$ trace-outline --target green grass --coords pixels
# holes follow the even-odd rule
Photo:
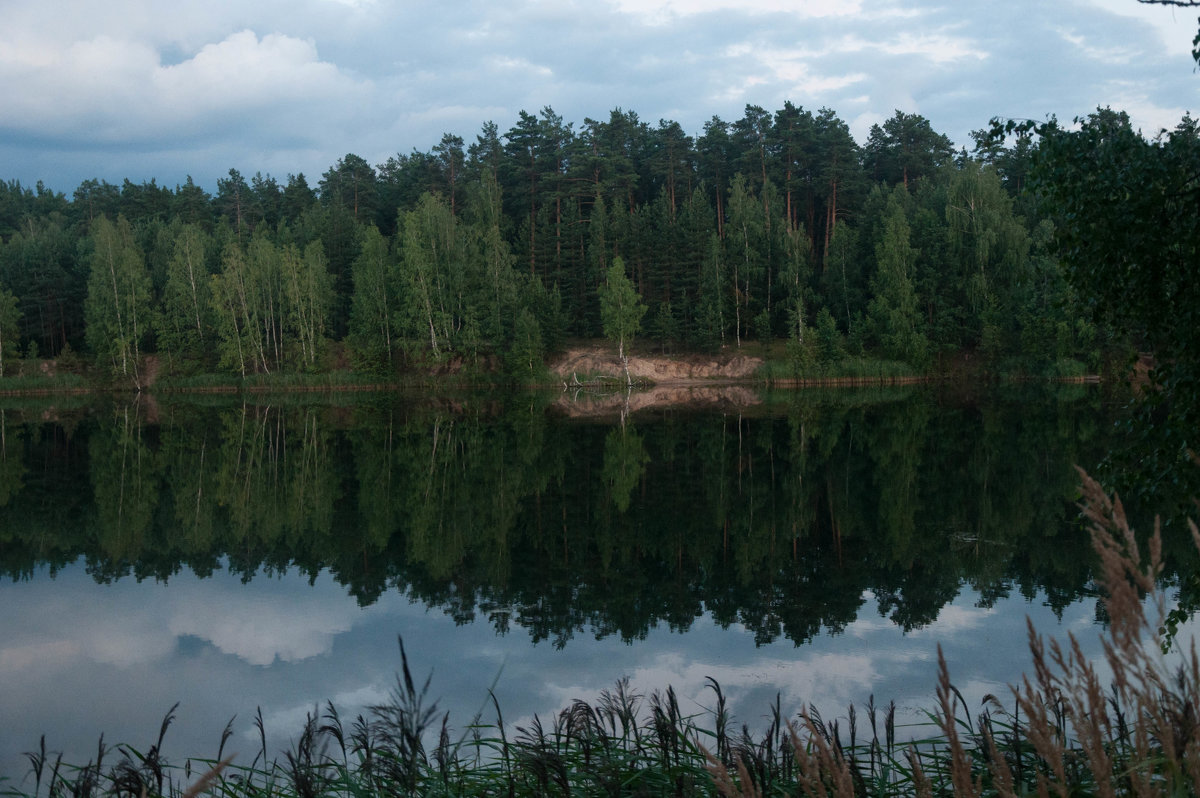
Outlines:
[[[88,390],[90,386],[84,378],[76,374],[66,373],[53,376],[37,373],[0,377],[0,394],[77,392]]]
[[[156,393],[245,393],[328,392],[374,390],[423,389],[449,390],[474,388],[511,387],[512,381],[503,375],[469,371],[453,374],[437,374],[416,372],[386,376],[367,372],[331,371],[311,373],[286,372],[267,375],[263,374],[250,375],[244,378],[227,374],[202,373],[184,376],[175,375],[159,377],[152,390]]]
[[[847,357],[835,361],[802,363],[794,360],[771,360],[764,363],[756,376],[770,383],[789,383],[795,381],[814,384],[865,381],[887,382],[923,378],[924,373],[903,362],[863,357]]]

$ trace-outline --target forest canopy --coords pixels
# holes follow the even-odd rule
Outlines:
[[[311,184],[303,173],[278,178],[230,169],[211,194],[190,179],[172,189],[155,183],[85,181],[70,195],[0,180],[0,369],[7,360],[83,352],[112,373],[135,376],[140,355],[154,351],[171,368],[243,375],[325,369],[333,343],[360,369],[387,371],[414,360],[491,362],[519,375],[567,339],[604,336],[604,292],[617,262],[644,309],[637,341],[643,346],[705,350],[784,338],[799,360],[827,360],[867,353],[925,368],[965,356],[1020,364],[1021,370],[1096,369],[1108,334],[1086,310],[1058,261],[1055,240],[1060,223],[1030,191],[1030,176],[1048,139],[1026,128],[1008,142],[978,131],[971,152],[955,146],[924,117],[897,111],[858,144],[836,112],[788,104],[773,112],[751,104],[735,122],[713,117],[695,137],[667,119],[652,125],[619,107],[602,120],[567,123],[549,107],[521,115],[507,131],[488,121],[470,143],[450,132],[429,150],[395,155],[376,167],[349,153]],[[1174,134],[1196,144],[1195,124]]]

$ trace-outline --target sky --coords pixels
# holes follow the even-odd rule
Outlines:
[[[736,623],[726,630],[704,615],[682,634],[661,624],[635,643],[582,630],[559,649],[517,625],[499,636],[484,617],[465,624],[394,589],[364,608],[327,574],[279,573],[246,581],[225,571],[202,579],[185,570],[166,582],[126,578],[99,585],[81,561],[59,569],[52,579],[44,568],[22,581],[0,583],[0,716],[23,733],[0,735],[0,774],[19,782],[29,766],[22,752],[35,748],[42,733],[49,749],[78,764],[92,756],[102,731],[107,742],[149,746],[167,709],[180,702],[164,753],[177,766],[187,756],[214,756],[224,726],[233,717],[233,736],[226,750],[248,765],[258,747],[254,710],[260,707],[272,754],[294,741],[308,714],[331,699],[345,720],[387,699],[399,666],[397,635],[403,639],[417,679],[431,678],[429,698],[437,701],[458,733],[481,710],[487,723],[496,718],[486,690],[493,688],[509,728],[529,725],[535,712],[547,720],[575,699],[593,700],[624,676],[641,696],[674,687],[685,714],[699,714],[714,704],[708,677],[716,678],[730,702],[735,728],[745,722],[756,735],[766,729],[766,712],[777,694],[786,713],[814,702],[826,717],[842,716],[852,702],[861,709],[872,694],[883,705],[895,699],[902,723],[920,721],[935,699],[938,645],[942,647],[956,684],[972,709],[990,692],[1012,704],[1006,687],[1030,669],[1026,615],[1042,634],[1062,639],[1068,631],[1077,633],[1087,657],[1099,662],[1101,654],[1092,599],[1071,604],[1059,619],[1043,601],[1013,597],[984,608],[968,587],[927,626],[905,633],[881,613],[873,595],[864,592],[858,617],[838,634],[821,634],[799,647],[787,638],[756,646],[752,632]],[[1196,623],[1190,621],[1180,633],[1187,640]]]
[[[350,152],[377,166],[398,153],[429,150],[448,132],[472,142],[487,120],[507,132],[523,110],[536,114],[547,105],[578,129],[586,118],[605,119],[615,107],[634,111],[643,122],[677,121],[693,136],[714,116],[736,121],[749,103],[775,112],[788,100],[809,109],[833,108],[862,144],[870,128],[899,110],[923,115],[960,148],[993,117],[1068,120],[1106,105],[1127,112],[1147,136],[1175,125],[1186,111],[1200,112],[1200,75],[1189,55],[1198,11],[1119,0],[574,0],[73,0],[0,0],[0,179],[70,193],[85,179],[150,181],[173,188],[190,177],[211,192],[232,167],[247,176],[305,174],[311,183]]]

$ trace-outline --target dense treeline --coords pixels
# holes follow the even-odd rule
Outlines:
[[[1037,144],[1027,135],[1006,146],[977,134],[973,153],[957,150],[921,116],[897,112],[859,145],[833,110],[810,111],[788,103],[774,114],[752,105],[738,121],[710,120],[695,138],[669,120],[650,125],[623,109],[576,127],[545,107],[537,116],[524,112],[506,133],[489,121],[471,144],[449,133],[430,151],[398,155],[375,167],[353,154],[345,155],[312,186],[302,173],[278,180],[231,169],[212,196],[190,180],[176,187],[86,180],[71,196],[0,180],[0,375],[6,359],[85,351],[115,373],[136,377],[141,354],[156,351],[172,370],[220,370],[241,375],[326,368],[330,342],[342,342],[357,368],[391,369],[410,358],[501,363],[515,373],[528,370],[565,338],[604,335],[599,293],[618,258],[647,308],[639,333],[657,346],[702,349],[786,337],[796,358],[829,360],[866,351],[922,368],[953,354],[979,353],[993,359],[1019,357],[1024,368],[1045,369],[1072,357],[1095,367],[1098,331],[1084,320],[1049,248],[1052,224],[1038,216],[1023,187]]]

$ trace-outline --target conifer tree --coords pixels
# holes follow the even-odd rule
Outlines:
[[[928,355],[928,342],[920,326],[917,297],[912,278],[917,252],[910,244],[910,231],[900,196],[904,192],[902,187],[892,192],[888,200],[881,237],[876,246],[877,271],[872,283],[874,295],[868,306],[868,317],[887,356],[919,366],[924,363]]]
[[[15,356],[18,348],[18,336],[20,316],[16,296],[4,289],[0,289],[0,377],[5,376],[6,359]]]

